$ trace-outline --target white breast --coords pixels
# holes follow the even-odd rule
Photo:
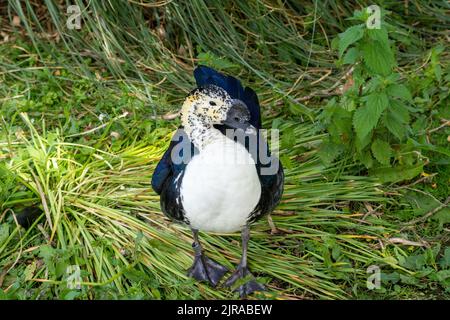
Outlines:
[[[186,168],[181,187],[182,204],[191,227],[204,231],[219,232],[232,232],[240,230],[245,224],[249,216],[259,201],[261,193],[261,187],[254,162],[247,150],[241,145],[223,136],[223,138],[210,143],[197,155],[190,161]]]

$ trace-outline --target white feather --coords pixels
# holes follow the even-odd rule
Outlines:
[[[187,165],[181,186],[182,204],[191,226],[196,229],[213,232],[234,232],[240,230],[246,223],[249,216],[259,201],[261,193],[261,187],[253,159],[245,148],[240,144],[220,134],[221,137],[207,144]]]

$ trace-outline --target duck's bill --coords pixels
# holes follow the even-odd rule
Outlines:
[[[234,129],[239,129],[243,130],[245,134],[256,134],[256,128],[249,123],[247,122],[241,122],[233,120],[234,121],[226,121],[222,123],[228,127]]]
[[[249,123],[250,118],[250,114],[247,107],[241,100],[235,99],[232,104],[232,106],[227,113],[227,119],[222,123],[231,128],[235,129],[239,129],[243,130],[247,134],[256,134],[256,128]]]

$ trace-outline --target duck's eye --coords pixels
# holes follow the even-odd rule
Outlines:
[[[212,106],[216,106],[216,102],[212,101],[209,101],[209,104]]]

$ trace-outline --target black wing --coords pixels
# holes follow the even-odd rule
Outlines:
[[[180,189],[182,180],[186,166],[189,161],[198,150],[194,146],[181,126],[173,136],[170,144],[156,167],[152,177],[151,184],[156,193],[161,195],[160,200],[162,212],[172,219],[179,221],[185,221],[183,209],[180,194]],[[183,156],[185,151],[190,152],[190,155]]]

